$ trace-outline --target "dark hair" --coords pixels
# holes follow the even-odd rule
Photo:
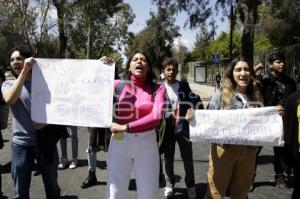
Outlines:
[[[276,60],[278,60],[285,61],[285,57],[281,54],[277,53],[273,53],[269,55],[268,59],[268,63],[271,64]]]
[[[25,58],[29,58],[29,57],[33,56],[30,50],[24,46],[17,46],[12,48],[8,51],[7,56],[7,57],[6,61],[9,66],[10,64],[10,58],[13,52],[18,51],[19,51],[21,56]]]
[[[169,65],[171,65],[177,68],[178,70],[178,65],[177,61],[173,58],[171,58],[167,57],[162,63],[162,69],[164,69]]]
[[[24,46],[18,46],[11,48],[8,52],[6,58],[6,64],[10,66],[11,68],[10,63],[10,58],[13,53],[13,52],[18,51],[19,51],[20,55],[21,56],[25,58],[28,58],[33,56],[30,50]],[[16,77],[17,77],[17,74],[14,74],[16,73],[12,70],[11,70],[13,75]]]
[[[130,67],[130,63],[134,56],[139,53],[145,56],[147,62],[149,66],[149,70],[147,75],[147,79],[148,81],[152,81],[155,77],[155,75],[152,68],[152,64],[151,63],[148,55],[144,52],[140,50],[139,50],[137,51],[136,51],[132,54],[131,55],[127,61],[126,66],[125,72],[123,78],[124,79],[129,80],[131,75],[131,73],[129,69]]]

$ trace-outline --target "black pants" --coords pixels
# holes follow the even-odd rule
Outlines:
[[[274,155],[274,171],[276,175],[281,174],[283,174],[286,168],[284,168],[283,164],[286,164],[290,169],[290,167],[285,159],[285,154],[284,147],[273,147]]]
[[[195,184],[194,174],[193,157],[192,144],[184,135],[180,134],[175,134],[175,139],[173,143],[172,142],[172,147],[165,151],[164,156],[165,161],[165,165],[166,185],[169,187],[173,187],[175,183],[174,170],[174,165],[175,145],[177,141],[179,147],[184,166],[185,172],[185,182],[187,187],[193,187]]]
[[[294,176],[294,187],[292,195],[292,199],[299,199],[300,197],[300,164],[298,163],[299,164],[295,164],[293,168]]]

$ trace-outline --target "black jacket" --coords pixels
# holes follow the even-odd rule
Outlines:
[[[267,73],[262,80],[263,87],[262,89],[262,93],[264,100],[265,107],[266,106],[270,106],[283,105],[287,97],[288,96],[292,93],[296,91],[296,85],[295,81],[291,78],[284,74],[280,77],[276,77],[270,73]]]
[[[286,152],[286,156],[291,163],[297,164],[300,166],[299,148],[298,137],[298,128],[297,107],[299,103],[300,105],[300,90],[297,91],[297,92],[288,97],[284,105],[285,111],[283,118],[284,132],[284,139]]]

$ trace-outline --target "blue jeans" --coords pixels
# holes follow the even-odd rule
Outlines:
[[[94,171],[96,170],[97,160],[97,152],[96,152],[90,151],[92,152],[88,152],[87,155],[88,165],[88,169]]]
[[[31,173],[33,169],[34,163],[34,159],[36,159],[40,170],[42,175],[43,180],[46,193],[46,198],[51,199],[59,198],[60,194],[60,190],[57,181],[57,171],[58,159],[57,148],[55,154],[53,163],[49,165],[45,164],[43,158],[37,154],[37,150],[36,146],[23,146],[12,143],[12,154],[11,173],[14,183],[14,198],[23,199],[30,199],[29,194],[31,178]]]

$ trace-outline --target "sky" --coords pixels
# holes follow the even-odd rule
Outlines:
[[[124,0],[124,2],[130,4],[131,8],[132,8],[135,15],[136,16],[133,23],[129,27],[129,31],[136,33],[142,30],[146,27],[146,21],[150,18],[150,14],[149,14],[151,10],[155,10],[155,6],[152,4],[152,0]],[[187,19],[187,15],[184,13],[179,13],[179,14],[176,18],[176,25],[180,25],[180,31],[181,37],[176,39],[175,41],[175,45],[179,44],[180,43],[184,44],[190,50],[192,50],[193,46],[194,46],[197,30],[192,30],[188,28],[184,28],[184,23]],[[228,31],[228,26],[229,26],[227,21],[223,22],[217,19],[218,23],[218,27],[217,34],[221,32],[222,31]]]

